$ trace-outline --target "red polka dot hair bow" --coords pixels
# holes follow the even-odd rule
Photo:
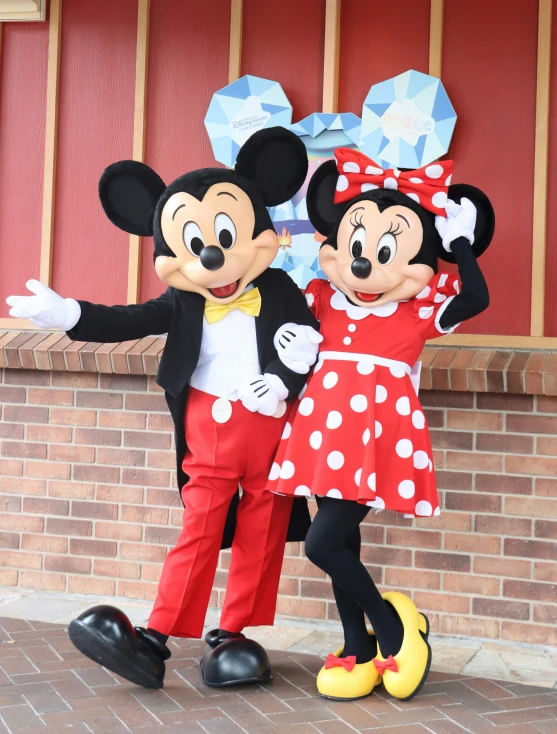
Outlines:
[[[403,193],[434,214],[446,217],[445,207],[454,164],[452,160],[439,161],[416,170],[402,172],[397,169],[383,169],[372,160],[359,151],[348,148],[339,148],[334,151],[339,175],[334,200],[336,204],[351,200],[362,193],[379,188],[398,190]]]

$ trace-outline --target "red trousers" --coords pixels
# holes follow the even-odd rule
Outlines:
[[[243,491],[239,505],[226,593],[219,627],[231,632],[239,632],[246,626],[273,624],[284,549],[293,498],[278,496],[266,490],[268,475],[286,420],[248,412],[240,402],[233,402],[231,419],[221,424],[212,417],[212,406],[218,398],[190,388],[185,421],[188,450],[182,466],[190,479],[181,492],[184,503],[183,528],[176,545],[166,557],[155,603],[149,622],[149,627],[166,635],[187,638],[197,638],[201,636],[217,565],[221,541],[229,504],[240,483]]]

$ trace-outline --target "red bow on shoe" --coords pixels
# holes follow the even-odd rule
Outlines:
[[[330,653],[325,660],[325,669],[330,669],[334,667],[342,667],[348,672],[352,671],[356,664],[356,656],[348,656],[344,658],[340,658]]]
[[[381,188],[398,190],[407,195],[426,209],[438,215],[446,217],[445,207],[454,164],[451,160],[439,161],[416,170],[402,172],[397,169],[384,169],[362,153],[348,148],[340,148],[335,150],[338,174],[334,203],[342,203],[370,190]]]
[[[374,657],[373,662],[375,667],[378,673],[382,676],[387,669],[394,672],[398,672],[398,666],[396,661],[391,654],[385,661],[378,660],[380,659]]]

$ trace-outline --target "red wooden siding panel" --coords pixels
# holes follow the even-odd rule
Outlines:
[[[490,289],[492,305],[485,313],[461,326],[460,332],[517,335],[528,335],[530,330],[532,226],[537,38],[537,3],[520,0],[452,0],[445,3],[444,18],[442,78],[459,117],[449,154],[456,162],[453,180],[478,186],[492,199],[497,219],[496,237],[490,248],[480,261]]]
[[[185,3],[181,0],[151,0],[147,106],[146,161],[168,183],[184,173],[197,168],[215,165],[211,147],[204,125],[204,118],[213,93],[228,83],[230,0],[205,0]],[[153,245],[150,237],[142,242],[140,301],[157,296],[166,288],[157,277],[153,267]]]
[[[116,228],[106,218],[99,203],[97,188],[99,178],[106,166],[118,160],[132,157],[137,18],[137,0],[94,0],[71,0],[63,5],[62,24],[59,107],[59,130],[56,187],[56,209],[54,237],[53,286],[62,294],[109,304],[126,301],[129,236]]]
[[[11,294],[26,294],[25,281],[39,275],[43,182],[45,119],[45,102],[48,32],[46,24],[4,23],[3,30],[0,89],[0,317],[6,317],[9,313],[4,299]]]
[[[364,101],[370,88],[373,84],[387,79],[411,69],[427,73],[429,61],[429,40],[430,0],[398,0],[394,2],[382,2],[378,0],[342,0],[341,15],[339,81],[339,111],[354,113],[361,116]]]
[[[549,137],[548,182],[547,217],[546,252],[545,335],[556,337],[557,333],[557,118],[557,13],[554,8],[552,23],[552,40],[550,100]]]

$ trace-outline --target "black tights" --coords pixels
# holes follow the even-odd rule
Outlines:
[[[369,512],[369,507],[350,501],[324,497],[317,498],[318,510],[306,537],[305,552],[310,561],[328,574],[332,580],[333,590],[344,632],[345,644],[342,656],[356,655],[358,664],[368,662],[376,655],[377,647],[374,639],[368,636],[364,613],[371,622],[377,641],[384,657],[398,653],[402,644],[403,636],[402,624],[396,612],[382,597],[365,567],[360,560],[361,539],[359,526]]]

